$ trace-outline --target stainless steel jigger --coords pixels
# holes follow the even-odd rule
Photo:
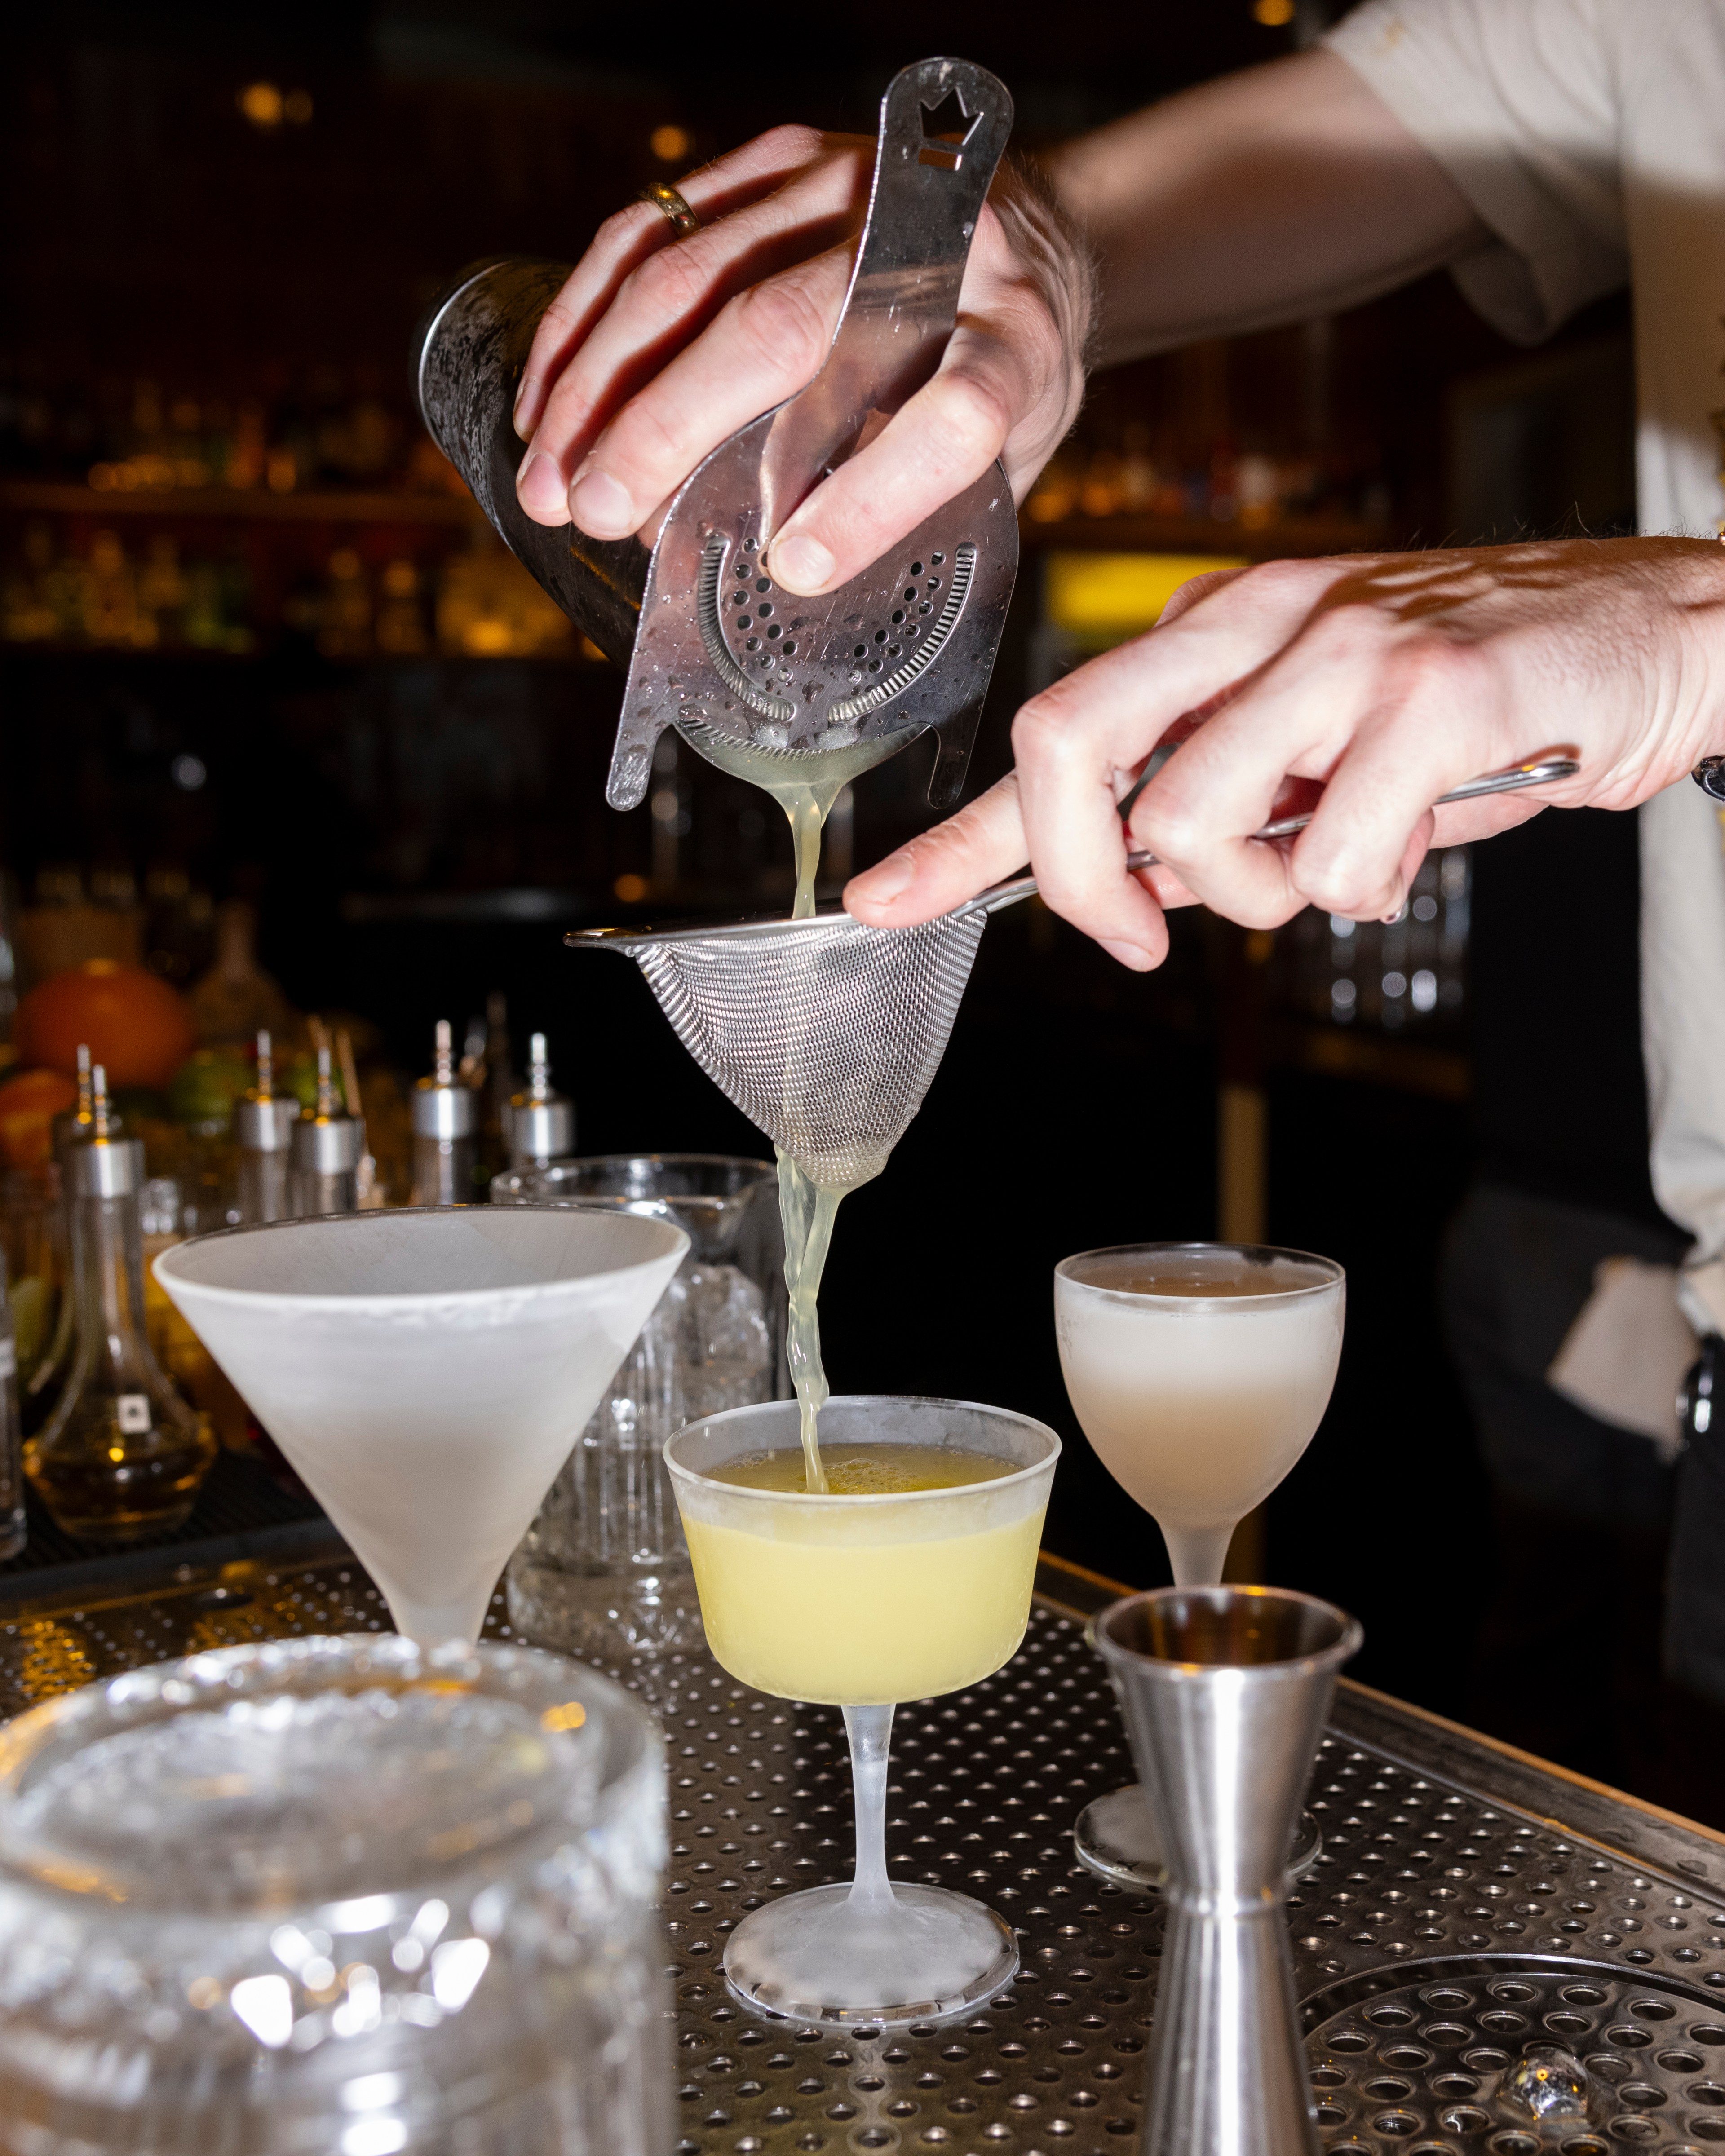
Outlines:
[[[1361,1626],[1337,1607],[1299,1594],[1254,1587],[1147,1592],[1115,1603],[1096,1620],[1096,1639],[1118,1697],[1165,1856],[1168,1918],[1157,1997],[1141,2156],[1318,2156],[1320,2144],[1298,2025],[1285,1905],[1287,1851],[1339,1670],[1361,1645]]]

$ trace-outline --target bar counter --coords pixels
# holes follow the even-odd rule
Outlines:
[[[1027,1640],[1010,1665],[972,1691],[898,1710],[887,1836],[893,1876],[958,1887],[998,1909],[1019,1931],[1023,1966],[1011,1986],[972,2018],[899,2031],[819,2030],[747,2010],[727,1994],[719,1965],[726,1934],[742,1914],[779,1892],[845,1877],[850,1845],[849,1774],[840,1717],[739,1687],[703,1651],[613,1668],[659,1714],[668,1746],[671,1851],[665,1897],[666,1967],[676,2001],[682,2156],[926,2150],[952,2156],[1100,2156],[1134,2145],[1163,1928],[1159,1901],[1100,1882],[1074,1861],[1070,1827],[1083,1804],[1131,1778],[1124,1733],[1084,1620],[1121,1589],[1056,1560],[1044,1560]],[[1321,2128],[1331,2156],[1410,2149],[1415,2156],[1605,2156],[1630,2147],[1697,2156],[1725,2141],[1725,1837],[1344,1681],[1308,1794],[1324,1845],[1290,1900],[1293,1953]],[[136,1558],[128,1573],[0,1601],[0,1716],[127,1668],[257,1638],[388,1628],[382,1597],[332,1532],[315,1549],[300,1527],[292,1555],[176,1563],[172,1552]],[[1599,2116],[1543,2139],[1501,2101],[1502,2079],[1527,2042],[1554,2041],[1589,2063]],[[511,1637],[500,1594],[487,1636]]]

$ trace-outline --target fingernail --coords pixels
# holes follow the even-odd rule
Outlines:
[[[627,537],[639,521],[629,494],[614,477],[602,470],[593,470],[578,475],[569,490],[569,511],[577,523],[594,537]]]
[[[553,513],[562,507],[562,481],[554,461],[543,452],[530,449],[517,472],[516,491],[522,506],[531,511]]]
[[[528,430],[522,426],[521,417],[524,403],[526,399],[530,385],[527,378],[524,377],[517,389],[512,408],[512,419],[517,435],[525,439]]]
[[[1127,942],[1098,939],[1103,950],[1128,969],[1138,972],[1149,971],[1153,964],[1151,954],[1145,948]]]
[[[888,905],[902,896],[914,879],[914,864],[906,855],[901,854],[890,856],[855,880],[858,895],[875,904]]]
[[[798,537],[778,542],[771,548],[769,567],[773,578],[784,588],[805,595],[817,593],[830,579],[834,566],[834,557],[827,548],[813,540]]]

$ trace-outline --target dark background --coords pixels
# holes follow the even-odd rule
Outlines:
[[[984,61],[1014,90],[1022,145],[1051,142],[1187,84],[1291,49],[1320,11],[1266,27],[1244,0],[1171,0],[1052,15],[1045,6],[607,10],[550,0],[399,5],[364,7],[59,6],[10,31],[0,83],[0,331],[14,475],[74,472],[140,376],[194,398],[377,398],[410,430],[404,374],[411,325],[449,272],[476,255],[516,250],[573,259],[600,219],[665,169],[648,147],[655,127],[685,128],[692,162],[784,117],[871,132],[881,87],[901,64],[946,49]],[[285,630],[244,658],[0,645],[0,859],[24,884],[54,860],[177,860],[208,889],[259,902],[264,959],[299,1004],[364,1012],[404,1073],[424,1067],[432,1024],[506,989],[517,1039],[540,1025],[579,1111],[582,1151],[765,1148],[680,1053],[632,967],[563,950],[563,929],[618,916],[617,877],[651,871],[646,812],[618,818],[601,799],[619,677],[578,660],[333,660]],[[942,1070],[888,1173],[845,1204],[821,1300],[834,1389],[928,1391],[997,1401],[1047,1418],[1068,1440],[1048,1532],[1057,1552],[1133,1584],[1167,1577],[1158,1534],[1094,1462],[1067,1412],[1053,1348],[1049,1275],[1060,1256],[1096,1244],[1215,1233],[1218,1008],[1241,963],[1233,932],[1195,914],[1178,919],[1169,966],[1134,979],[1040,909],[1016,908],[992,924]],[[1365,1621],[1361,1677],[1450,1713],[1467,1712],[1473,1635],[1499,1570],[1466,1419],[1439,1337],[1432,1283],[1438,1240],[1476,1155],[1466,1024],[1445,1037],[1442,1065],[1269,1055],[1271,1237],[1335,1255],[1350,1271],[1348,1343],[1331,1414],[1269,1510],[1268,1575],[1337,1598]],[[1620,302],[1602,302],[1532,362],[1502,342],[1435,276],[1309,335],[1298,327],[1150,361],[1097,382],[1078,443],[1110,445],[1127,424],[1312,448],[1376,485],[1382,536],[1404,544],[1624,524],[1629,519],[1627,321]],[[787,886],[788,846],[738,792],[696,773],[680,906],[775,898]],[[1025,692],[1041,587],[1029,549],[972,783],[1005,768],[1009,716]],[[916,751],[858,784],[856,859],[867,861],[927,817]],[[1538,914],[1510,901],[1476,929],[1512,965],[1548,963],[1570,933],[1561,890]],[[240,115],[237,92],[260,78],[310,96],[311,120],[259,132]],[[169,774],[190,753],[208,778],[188,793]],[[45,434],[18,421],[33,396],[53,408]],[[0,539],[15,549],[28,518],[8,510]]]

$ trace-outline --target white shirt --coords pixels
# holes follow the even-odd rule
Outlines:
[[[1637,372],[1639,517],[1642,531],[1714,536],[1725,516],[1721,473],[1725,408],[1725,0],[1370,0],[1330,33],[1327,41],[1443,166],[1495,238],[1454,272],[1471,304],[1512,339],[1536,342],[1584,303],[1630,280],[1633,293]],[[1725,852],[1716,807],[1686,778],[1647,803],[1641,814],[1643,1034],[1651,1114],[1651,1181],[1663,1209],[1695,1235],[1686,1297],[1691,1316],[1725,1331]]]

